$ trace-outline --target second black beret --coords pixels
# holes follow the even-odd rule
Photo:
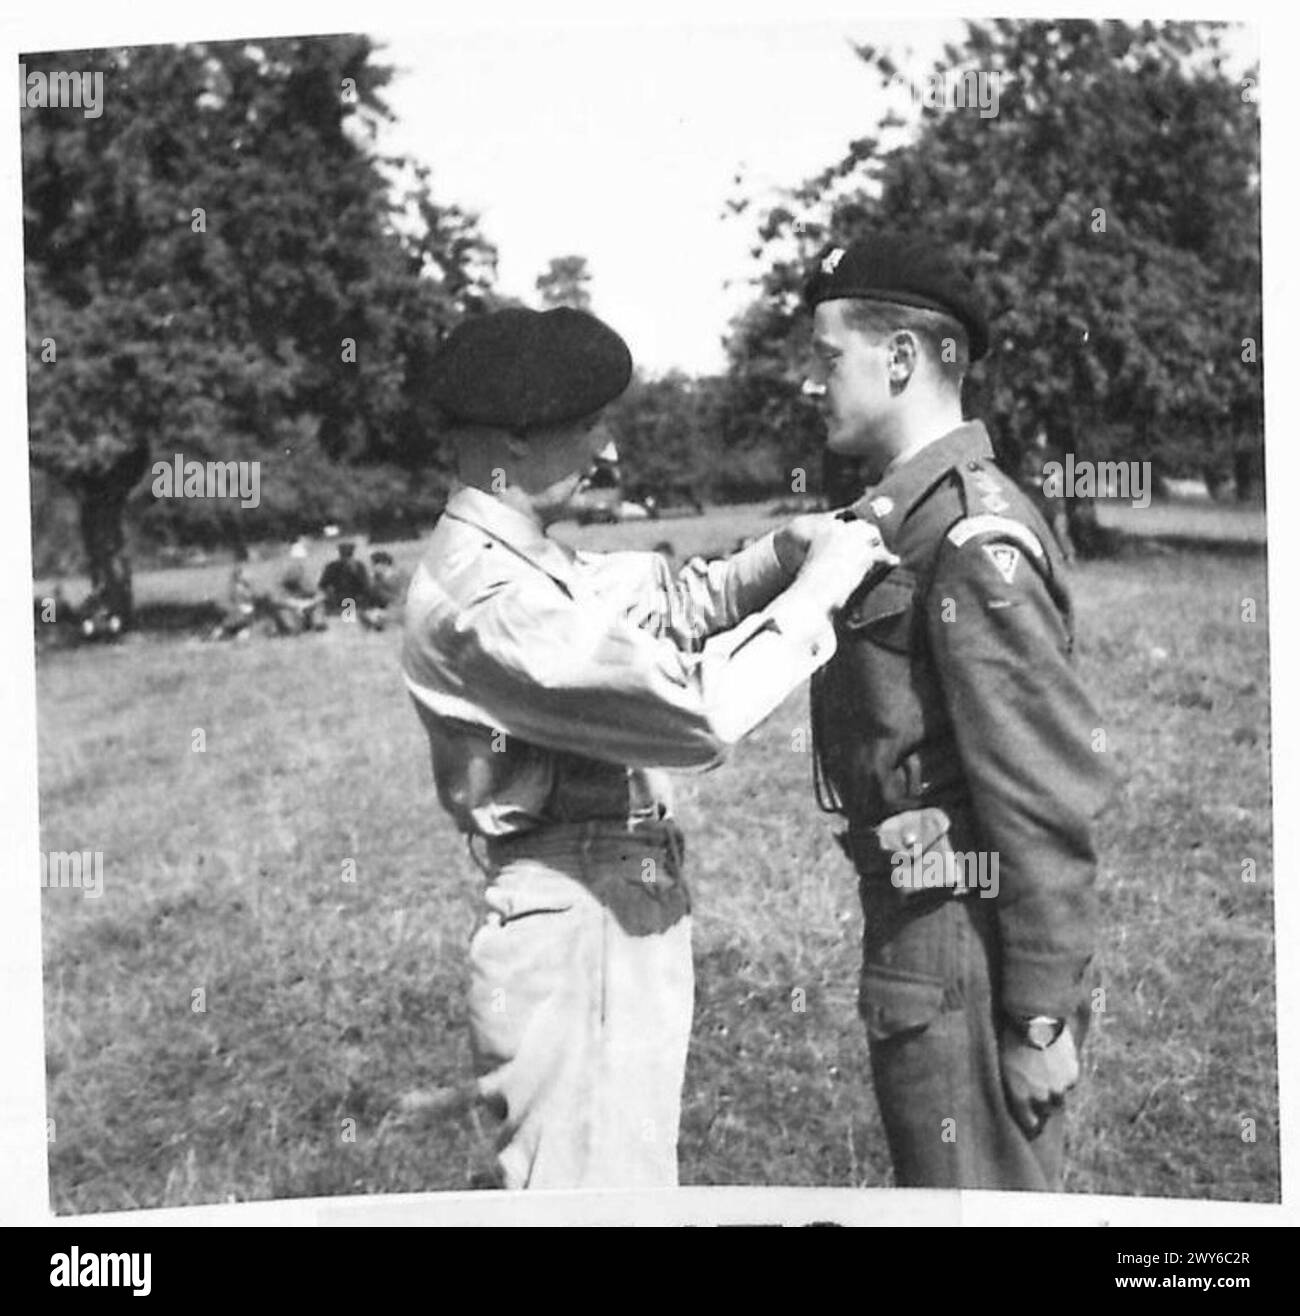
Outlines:
[[[895,235],[883,235],[847,246],[824,249],[805,288],[805,302],[811,309],[823,301],[845,298],[861,298],[945,312],[959,321],[967,331],[972,362],[987,354],[989,333],[986,317],[975,288],[949,257],[919,242]]]

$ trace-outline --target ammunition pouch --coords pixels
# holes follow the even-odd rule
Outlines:
[[[892,889],[904,900],[928,893],[932,898],[939,890],[952,897],[968,896],[972,889],[965,881],[965,870],[954,849],[953,832],[959,822],[962,835],[974,835],[966,825],[965,811],[932,806],[899,812],[871,829],[845,831],[838,839],[863,880],[864,887]]]

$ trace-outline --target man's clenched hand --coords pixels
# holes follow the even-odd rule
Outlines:
[[[813,540],[836,518],[833,512],[803,514],[795,517],[775,532],[774,541],[775,550],[783,568],[789,577],[793,577],[802,565]]]
[[[1000,1033],[999,1046],[1003,1084],[1012,1116],[1030,1139],[1038,1135],[1045,1119],[1062,1105],[1066,1094],[1079,1079],[1079,1065],[1076,1047],[1068,1023],[1056,1041],[1043,1050],[1027,1045],[1012,1029],[1004,1027]]]

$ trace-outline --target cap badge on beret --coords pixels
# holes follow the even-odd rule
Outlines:
[[[825,256],[821,263],[822,272],[828,275],[833,274],[837,266],[842,259],[845,253],[844,248],[834,248]]]

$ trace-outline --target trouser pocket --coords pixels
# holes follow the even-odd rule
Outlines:
[[[959,1007],[963,1002],[963,960],[965,912],[959,901],[937,892],[923,899],[864,881],[862,891],[864,914],[863,960],[858,1005],[873,1042],[922,1031],[944,1010]]]
[[[906,977],[869,965],[864,965],[860,981],[859,1011],[866,1025],[869,1038],[876,1043],[919,1033],[929,1026],[943,1009],[945,991],[943,982],[931,979]]]

